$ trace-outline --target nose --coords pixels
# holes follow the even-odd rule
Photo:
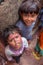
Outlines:
[[[16,39],[14,38],[15,43],[16,41]]]
[[[26,16],[28,17],[25,17],[26,21],[27,20],[31,17]]]
[[[19,42],[18,41],[18,39],[14,38],[15,43]]]
[[[28,17],[28,21],[32,20],[32,18],[30,17]]]

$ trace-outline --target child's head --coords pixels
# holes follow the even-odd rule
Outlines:
[[[10,26],[4,30],[3,37],[4,39],[7,43],[9,45],[12,47],[16,48],[14,49],[19,49],[21,45],[22,42],[20,30],[19,31],[18,27],[14,26]]]
[[[24,22],[27,26],[31,25],[34,21],[36,21],[39,11],[40,7],[39,5],[40,5],[39,1],[35,2],[37,1],[29,1],[29,0],[25,2],[21,4],[21,5],[18,12],[19,14],[19,15]]]

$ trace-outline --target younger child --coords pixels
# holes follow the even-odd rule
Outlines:
[[[6,46],[5,51],[6,56],[9,61],[14,61],[15,58],[16,63],[19,63],[20,61],[20,57],[22,56],[24,49],[28,48],[28,44],[27,40],[23,37],[22,38],[21,33],[18,27],[14,26],[10,26],[4,30],[3,35],[3,36],[5,43]]]
[[[33,52],[33,53],[36,58],[36,59],[40,59],[41,56],[43,56],[43,8],[41,8],[40,13],[40,19],[41,23],[40,24],[39,37],[37,41],[36,47],[35,48],[35,52]]]
[[[39,21],[38,21],[38,14],[39,14],[39,10],[40,10],[40,2],[39,1],[29,1],[29,0],[26,1],[22,3],[19,9],[18,13],[19,13],[19,21],[16,22],[16,26],[18,26],[20,28],[23,37],[25,37],[28,41],[33,39],[33,35],[34,35],[38,27],[38,24],[40,24],[38,23]],[[37,23],[38,23],[38,24]]]

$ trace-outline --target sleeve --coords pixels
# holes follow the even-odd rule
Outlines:
[[[18,27],[19,27],[20,30],[24,29],[23,28],[23,24],[21,20],[17,21],[15,25]]]
[[[8,61],[12,61],[13,59],[9,51],[10,50],[5,49],[5,53],[6,57],[8,60]]]
[[[28,48],[28,42],[26,38],[23,38],[23,42],[24,40],[23,44],[25,48]]]

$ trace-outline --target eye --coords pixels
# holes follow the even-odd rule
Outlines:
[[[11,42],[15,39],[13,38],[10,40],[9,41]]]
[[[33,18],[35,15],[32,15]]]
[[[26,14],[23,14],[25,17],[29,15]]]
[[[32,14],[32,17],[35,17],[36,15],[37,14]]]
[[[16,38],[20,37],[18,36],[14,37]]]

